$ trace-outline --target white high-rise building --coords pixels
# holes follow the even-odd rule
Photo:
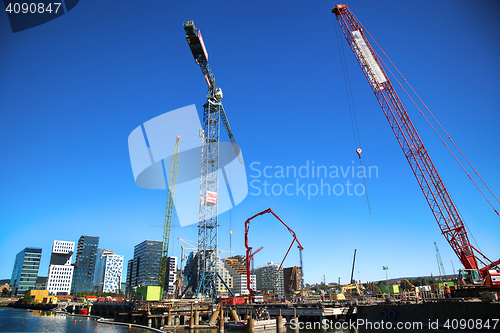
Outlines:
[[[71,287],[74,267],[71,264],[72,255],[74,251],[75,242],[63,241],[55,240],[53,245],[47,281],[47,289],[50,293],[55,295],[60,294],[69,294]]]
[[[94,290],[101,292],[109,292],[116,293],[120,290],[124,256],[122,255],[118,255],[109,250],[98,248],[93,281],[94,285]]]
[[[261,290],[264,294],[269,293],[273,293],[279,295],[284,295],[284,281],[283,270],[281,267],[278,271],[279,265],[269,262],[267,265],[261,266],[255,269],[257,289]]]

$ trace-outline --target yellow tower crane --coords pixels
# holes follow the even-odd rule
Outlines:
[[[169,285],[167,276],[169,269],[167,264],[168,258],[169,241],[170,237],[170,230],[173,217],[174,200],[176,183],[178,166],[179,160],[179,143],[181,136],[177,136],[171,163],[170,175],[168,185],[168,193],[166,211],[163,235],[162,250],[162,254],[160,264],[159,284],[162,286],[164,291],[168,293],[168,285]]]

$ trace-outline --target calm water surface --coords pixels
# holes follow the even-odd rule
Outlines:
[[[134,328],[129,329],[127,326],[121,326],[97,323],[94,319],[90,319],[81,317],[74,317],[62,315],[51,315],[46,312],[36,311],[31,312],[27,310],[2,307],[0,309],[0,333],[7,332],[60,332],[89,333],[93,332],[100,333],[150,333],[153,331]]]
[[[0,307],[0,333],[27,332],[60,333],[58,332],[85,333],[147,333],[154,332],[150,330],[114,325],[97,323],[94,319],[51,314],[47,312],[35,311],[31,312],[24,309],[17,309]],[[382,330],[347,329],[343,330],[330,330],[326,331],[316,330],[300,330],[300,332],[309,333],[331,333],[335,332],[350,333],[381,332],[397,332],[397,330]],[[436,333],[445,331],[450,333],[453,332],[464,332],[466,331],[448,330],[432,330],[425,329],[421,330],[403,330],[403,332],[410,333],[428,333],[432,332]],[[176,329],[173,333],[217,333],[217,329],[203,330],[192,330]],[[230,330],[226,329],[226,333],[244,333],[247,331],[237,330]],[[295,333],[298,332],[288,328],[284,333]],[[267,330],[258,332],[267,333],[273,333],[277,330]]]

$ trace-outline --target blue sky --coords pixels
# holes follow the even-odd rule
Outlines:
[[[151,0],[143,2],[81,1],[72,11],[46,24],[13,35],[6,14],[0,14],[0,140],[0,224],[2,232],[0,278],[10,278],[16,254],[25,247],[43,247],[40,275],[46,275],[53,240],[77,241],[82,234],[100,236],[100,246],[131,259],[134,246],[146,239],[161,240],[167,191],[141,189],[134,182],[127,146],[128,135],[140,124],[166,112],[195,103],[200,113],[206,97],[206,84],[184,38],[183,22],[192,19],[201,31],[208,50],[210,64],[224,95],[223,103],[236,138],[243,152],[249,182],[256,179],[283,187],[298,180],[318,185],[319,179],[259,177],[256,169],[311,165],[344,168],[358,166],[335,30],[339,26],[330,11],[336,2],[274,2],[194,1],[183,3]],[[249,195],[240,205],[219,217],[219,249],[229,250],[229,228],[233,230],[231,250],[244,254],[244,220],[270,206],[296,233],[303,246],[305,280],[309,283],[319,282],[324,274],[328,282],[349,280],[353,251],[357,248],[356,278],[366,282],[386,278],[382,266],[389,266],[388,277],[438,274],[433,241],[438,244],[447,274],[461,265],[445,240],[370,88],[343,39],[360,134],[364,165],[375,167],[379,172],[366,180],[372,214],[368,210],[365,196],[350,195],[264,195],[249,187]],[[500,67],[498,60],[500,24],[495,16],[500,6],[497,1],[394,1],[384,0],[347,2],[353,12],[387,53],[432,110],[495,193],[500,191],[498,173],[499,113],[498,99]],[[483,253],[495,261],[500,255],[500,221],[410,102],[402,99],[452,197]],[[256,265],[281,261],[291,241],[289,233],[268,215],[252,221],[250,245],[264,248],[256,257]],[[181,227],[174,222],[171,254],[181,254],[176,237],[197,240],[196,226]],[[331,185],[361,182],[357,177],[326,179]],[[284,266],[299,265],[298,251],[293,249]]]

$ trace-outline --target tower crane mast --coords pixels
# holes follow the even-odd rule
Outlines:
[[[471,245],[463,221],[457,210],[423,143],[406,111],[393,86],[387,76],[375,52],[366,37],[361,25],[347,6],[343,4],[338,4],[331,10],[336,16],[343,33],[374,93],[397,139],[423,193],[440,228],[442,233],[462,263],[465,269],[479,270],[486,283],[491,286],[492,282],[489,270],[498,265],[500,260],[493,262]],[[478,261],[485,267],[479,268]],[[474,252],[482,257],[476,256]]]
[[[199,65],[208,87],[207,101],[204,105],[203,120],[203,127],[199,134],[202,140],[200,189],[199,222],[198,229],[198,282],[196,295],[202,295],[208,298],[215,299],[217,295],[216,281],[217,277],[216,265],[217,255],[217,235],[218,205],[217,201],[218,187],[220,124],[221,119],[238,160],[242,163],[242,158],[221,102],[223,95],[221,89],[217,87],[215,77],[208,63],[208,54],[200,32],[191,20],[183,24],[186,35],[186,39],[196,63]]]

